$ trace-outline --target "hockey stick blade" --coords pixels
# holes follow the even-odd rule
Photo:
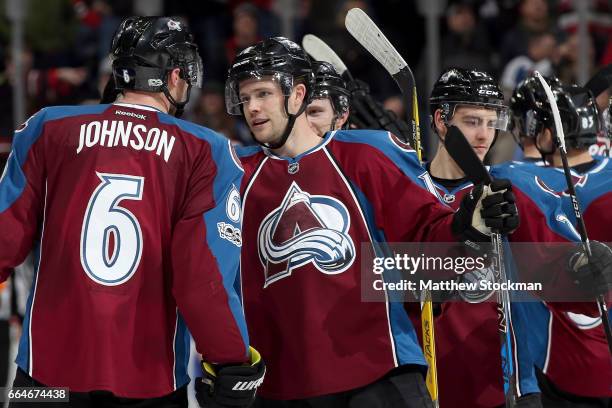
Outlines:
[[[354,8],[348,11],[345,20],[345,25],[350,34],[380,62],[391,75],[397,74],[402,68],[407,67],[407,63],[395,49],[376,25],[364,11],[358,8]]]
[[[362,9],[354,8],[348,11],[345,20],[345,25],[350,34],[379,62],[398,84],[403,91],[411,90],[414,85],[414,77],[407,63],[397,51],[378,27]],[[408,83],[408,87],[404,86]]]
[[[349,10],[345,18],[345,25],[348,31],[385,69],[393,78],[403,94],[407,112],[412,124],[412,147],[416,149],[420,159],[421,154],[420,137],[420,129],[418,129],[418,107],[416,98],[415,81],[414,76],[410,68],[406,62],[378,27],[364,11],[358,8],[354,8]]]
[[[490,184],[492,180],[486,168],[478,157],[461,131],[455,126],[450,126],[444,140],[444,144],[448,153],[463,171],[468,179],[475,184]]]
[[[305,51],[318,61],[324,61],[330,63],[339,74],[342,75],[347,74],[351,79],[351,76],[346,65],[333,49],[326,43],[318,37],[312,34],[306,34],[302,40],[302,45]]]

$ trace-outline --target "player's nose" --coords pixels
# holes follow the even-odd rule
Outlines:
[[[244,104],[244,109],[251,113],[256,113],[260,111],[261,107],[261,102],[256,99],[258,98],[251,98],[246,102]]]

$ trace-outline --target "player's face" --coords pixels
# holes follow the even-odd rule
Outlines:
[[[457,126],[462,132],[476,153],[480,160],[484,159],[492,144],[495,136],[495,132],[494,125],[497,121],[497,114],[495,110],[478,107],[464,106],[457,106],[450,124]]]
[[[287,124],[288,119],[284,107],[284,96],[278,84],[272,80],[250,79],[240,83],[239,88],[239,96],[243,106],[244,117],[250,129],[257,141],[261,143],[271,143],[277,141],[281,136]]]
[[[309,123],[318,136],[323,137],[326,132],[336,129],[335,116],[331,101],[327,98],[318,98],[320,99],[315,99],[310,103],[306,109],[306,115]],[[329,129],[332,127],[333,125],[333,129]]]

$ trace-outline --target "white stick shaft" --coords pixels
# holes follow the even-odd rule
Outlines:
[[[555,125],[555,129],[557,133],[559,140],[561,149],[566,152],[565,138],[559,110],[556,101],[556,99],[550,87],[541,74],[537,71],[535,71],[535,76],[539,79],[548,98],[551,108]]]

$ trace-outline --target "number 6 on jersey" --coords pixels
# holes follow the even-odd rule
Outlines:
[[[139,265],[142,253],[142,234],[140,225],[133,213],[119,205],[122,200],[141,200],[144,183],[144,177],[118,174],[96,173],[102,182],[93,193],[89,201],[85,214],[81,235],[80,257],[82,266],[89,277],[97,283],[107,286],[119,285],[130,279]]]

